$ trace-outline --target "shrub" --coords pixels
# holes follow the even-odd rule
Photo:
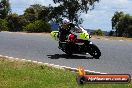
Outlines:
[[[8,26],[7,28],[8,25],[8,22],[4,19],[0,19],[0,31],[7,31],[8,30]]]
[[[109,33],[109,36],[113,36],[114,32],[114,31],[111,30]]]
[[[43,32],[51,32],[51,29],[49,24],[41,20],[38,20],[32,23],[29,23],[26,27],[25,26],[23,30],[27,32],[38,32],[36,33]]]
[[[17,14],[11,14],[9,15],[8,15],[6,19],[7,19],[8,23],[9,32],[10,31],[15,32],[20,31],[24,30],[23,29],[24,24],[25,26],[26,20],[25,21],[24,17],[17,16],[19,15]]]
[[[104,34],[102,30],[100,29],[98,29],[94,31],[93,34],[96,35],[103,36]]]

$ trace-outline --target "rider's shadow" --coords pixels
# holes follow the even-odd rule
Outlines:
[[[53,59],[58,59],[62,58],[69,59],[93,59],[93,57],[82,56],[76,55],[69,56],[65,54],[56,54],[52,55],[48,55],[47,54],[48,58]]]

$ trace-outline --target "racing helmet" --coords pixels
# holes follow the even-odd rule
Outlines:
[[[70,20],[66,19],[63,19],[62,23],[67,25],[68,24],[70,23]]]

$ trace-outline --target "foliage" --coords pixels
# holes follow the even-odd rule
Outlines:
[[[132,37],[132,25],[129,25],[128,28],[128,37]]]
[[[8,22],[4,19],[0,19],[0,31],[7,31],[8,29],[7,24],[8,26]]]
[[[24,31],[29,32],[39,32],[37,33],[42,32],[51,32],[51,29],[49,24],[44,21],[40,20],[38,20],[32,23],[29,23],[25,28],[24,26]]]
[[[115,12],[114,16],[112,18],[112,29],[116,29],[117,26],[120,20],[120,18],[124,16],[124,13],[122,12]]]
[[[125,14],[122,12],[115,12],[114,16],[112,18],[112,28],[116,30],[116,35],[120,37],[122,36],[126,36],[127,37],[132,36],[131,34],[132,30],[131,28],[132,22],[132,16],[128,15],[130,14]]]
[[[27,8],[25,11],[24,15],[26,19],[28,22],[32,22],[36,20],[37,18],[35,15],[35,13],[33,9],[31,8]]]
[[[44,19],[49,16],[47,15],[49,14],[45,14],[49,12],[47,7],[43,6],[39,4],[35,4],[33,5],[32,5],[24,11],[24,17],[28,20],[26,21],[33,22],[39,19]]]
[[[94,31],[93,34],[96,35],[103,36],[104,34],[102,30],[100,29],[98,29]]]
[[[0,18],[2,19],[6,18],[6,17],[10,11],[10,5],[9,0],[1,0],[0,3]]]
[[[109,36],[113,36],[114,32],[114,31],[111,30],[109,33]]]
[[[49,7],[48,7],[42,11],[43,15],[42,14],[41,19],[45,19],[43,18],[47,19],[48,17],[48,21],[52,21],[51,20],[56,22],[59,23],[61,22],[64,9],[64,6],[60,5],[56,7],[52,7],[50,4]]]
[[[19,14],[11,14],[7,16],[8,25],[9,29],[9,31],[15,32],[24,30],[22,29],[24,25],[26,25],[27,22],[26,21],[24,18],[25,17],[19,16],[17,15]]]
[[[50,11],[49,7],[42,6],[44,7],[41,8],[43,9],[39,11],[38,13],[38,17],[39,21],[40,19],[47,22],[53,18],[51,18],[49,16],[50,12],[51,14],[51,9]]]
[[[71,21],[72,22],[74,22],[78,24],[79,23],[83,20],[79,18],[81,14],[80,13],[86,12],[87,14],[88,10],[92,10],[94,7],[95,2],[98,2],[100,0],[53,0],[55,4],[56,3],[60,3],[60,6],[63,7],[63,10],[60,11],[64,11],[63,12],[62,16],[65,17],[69,18]]]
[[[9,0],[2,0],[1,2],[5,3],[6,1],[6,4],[3,4],[0,8],[3,7],[7,10],[6,15],[1,15],[4,16],[5,16],[7,21],[8,23],[8,31],[16,32],[17,31],[21,31],[36,32],[50,32],[51,28],[49,27],[48,22],[51,21],[51,20],[56,22],[59,23],[63,20],[62,19],[66,17],[70,19],[71,21],[76,23],[77,24],[81,24],[83,21],[82,17],[81,19],[80,17],[81,13],[86,12],[87,14],[87,11],[93,9],[94,7],[95,2],[97,2],[100,0],[53,0],[55,4],[56,3],[60,3],[55,7],[51,6],[52,5],[47,6],[43,6],[39,4],[36,4],[32,5],[24,11],[24,14],[19,16],[18,14],[8,14],[10,11],[10,7]],[[40,26],[38,27],[35,25],[40,24]],[[46,25],[45,27],[41,25]],[[41,24],[40,21],[43,21]],[[8,8],[5,8],[6,7]]]

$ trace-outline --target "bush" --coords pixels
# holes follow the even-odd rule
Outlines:
[[[94,31],[93,34],[96,35],[103,36],[104,34],[102,30],[100,29],[98,29]]]
[[[4,19],[0,19],[0,31],[7,31],[8,30],[8,26],[7,28],[8,25],[8,22]]]
[[[128,37],[131,37],[132,39],[132,25],[129,25],[127,31],[128,29]]]
[[[22,31],[23,29],[23,27],[26,22],[27,21],[23,20],[25,19],[19,16],[17,15],[19,14],[11,14],[7,16],[8,25],[9,31],[13,32]]]
[[[114,31],[111,30],[109,33],[109,36],[113,36],[114,32]]]
[[[38,20],[32,23],[29,23],[26,27],[25,26],[23,30],[26,32],[38,32],[36,33],[43,32],[51,32],[51,29],[49,24],[41,20]]]

